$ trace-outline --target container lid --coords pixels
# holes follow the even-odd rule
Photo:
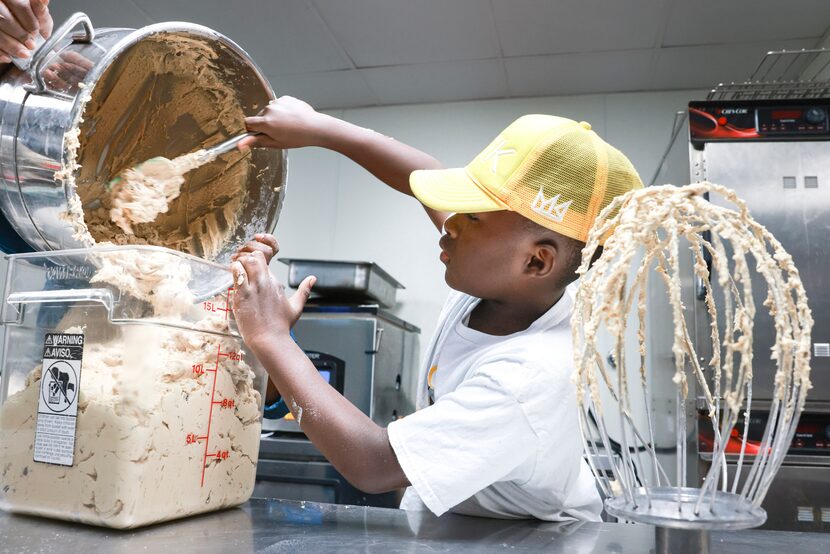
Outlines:
[[[4,301],[2,307],[2,323],[11,323],[17,319],[22,305],[50,303],[99,303],[108,310],[112,322],[156,323],[186,329],[220,333],[233,332],[231,300],[233,280],[229,267],[166,248],[151,246],[101,246],[92,248],[7,255],[9,263]]]

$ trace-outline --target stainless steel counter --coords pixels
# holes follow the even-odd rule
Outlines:
[[[516,522],[447,515],[437,519],[430,514],[414,514],[398,510],[270,500],[254,500],[239,508],[133,531],[122,532],[42,519],[0,513],[0,552],[21,553],[56,552],[157,552],[173,554],[222,552],[233,554],[299,552],[377,552],[390,553],[432,552],[500,552],[543,551],[553,553],[647,553],[655,549],[655,529],[649,526],[604,523],[562,524],[522,521]],[[712,533],[712,552],[757,554],[761,552],[830,553],[830,534],[759,531]]]

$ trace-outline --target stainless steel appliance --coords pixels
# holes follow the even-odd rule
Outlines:
[[[689,103],[687,112],[678,114],[672,134],[672,141],[651,184],[671,183],[680,185],[706,180],[733,188],[747,203],[755,219],[768,228],[792,256],[804,283],[814,319],[811,372],[813,387],[788,454],[764,502],[769,517],[763,528],[787,530],[830,531],[830,292],[830,103],[830,86],[824,75],[830,61],[830,51],[770,52],[751,79],[743,84],[720,85],[705,101]],[[753,371],[766,386],[753,389],[752,416],[748,422],[750,443],[762,433],[767,421],[762,410],[770,405],[775,364],[770,358],[770,347],[774,340],[774,328],[770,319],[755,317]],[[717,295],[719,284],[694,280],[688,259],[683,297],[689,319],[695,330],[695,348],[705,357],[710,353],[709,322],[700,287],[711,286]],[[711,460],[711,429],[699,415],[702,403],[686,408],[688,451],[697,452],[696,463],[689,463],[687,477],[691,483],[700,480]],[[671,355],[662,344],[660,327],[655,327],[651,363],[670,363]],[[761,307],[768,291],[758,286],[752,291],[756,305]],[[652,405],[656,415],[660,410],[659,388]],[[791,80],[796,70],[800,72],[801,81]],[[753,282],[763,283],[752,268]],[[735,468],[733,458],[727,466],[730,473]],[[675,140],[685,135],[689,142]],[[661,314],[650,314],[654,322]]]
[[[322,260],[294,259],[283,258],[279,260],[288,265],[288,285],[296,289],[307,276],[314,275],[317,279],[314,286],[313,295],[333,296],[341,300],[348,298],[360,300],[364,299],[387,308],[394,307],[398,290],[406,288],[375,263],[362,261],[354,262]]]
[[[295,338],[325,379],[376,423],[383,426],[414,411],[414,400],[420,329],[373,305],[308,305],[294,329]],[[257,473],[257,484],[253,496],[387,507],[398,507],[398,494],[368,495],[350,486],[305,436],[290,415],[286,418],[265,422]]]

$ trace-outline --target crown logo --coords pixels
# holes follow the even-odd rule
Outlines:
[[[549,199],[545,198],[542,186],[535,198],[531,203],[531,209],[535,212],[554,222],[562,222],[573,200],[570,200],[559,204],[560,194],[555,195]]]

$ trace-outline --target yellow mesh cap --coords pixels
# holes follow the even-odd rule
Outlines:
[[[466,213],[509,209],[519,213],[542,226],[577,240],[585,241],[596,217],[616,196],[643,186],[640,177],[628,159],[619,151],[600,138],[587,123],[549,115],[526,115],[513,122],[464,169],[422,170],[413,172],[409,178],[413,194],[425,205],[437,210]]]

